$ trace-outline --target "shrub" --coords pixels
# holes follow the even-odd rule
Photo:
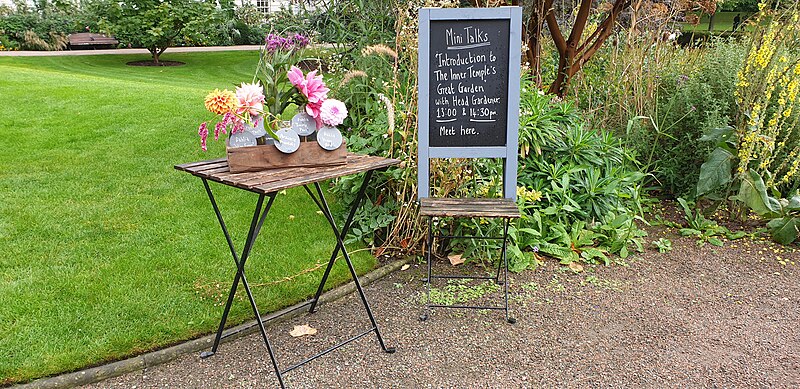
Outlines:
[[[727,124],[733,115],[735,107],[733,95],[737,72],[744,50],[743,44],[716,40],[702,49],[686,48],[644,37],[625,41],[624,36],[619,35],[620,44],[607,46],[601,54],[592,61],[582,76],[576,80],[573,96],[582,110],[588,112],[595,127],[608,128],[626,140],[626,144],[638,154],[644,171],[651,172],[657,186],[669,195],[678,196],[692,193],[699,173],[699,167],[710,149],[710,145],[698,141],[706,131]]]
[[[16,0],[14,9],[6,7],[0,15],[0,36],[5,36],[7,40],[3,45],[7,47],[18,48],[28,50],[60,50],[66,47],[66,35],[75,31],[84,29],[78,26],[77,17],[77,8],[68,3],[53,3],[45,1],[35,3],[35,7],[30,6],[25,2]]]

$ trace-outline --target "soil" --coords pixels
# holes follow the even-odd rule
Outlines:
[[[160,60],[157,64],[151,60],[145,60],[143,61],[135,61],[127,62],[127,65],[132,66],[181,66],[186,64],[179,61],[174,61]]]
[[[800,252],[759,239],[743,239],[725,243],[725,247],[699,246],[694,239],[677,236],[672,230],[651,227],[648,242],[664,237],[673,241],[673,250],[662,254],[651,248],[620,266],[587,266],[579,274],[552,261],[536,270],[510,275],[511,310],[518,323],[508,325],[501,311],[433,309],[427,322],[420,322],[423,266],[417,265],[384,278],[364,289],[388,345],[398,348],[396,354],[383,353],[372,333],[285,375],[288,388],[331,387],[391,387],[504,388],[554,386],[585,387],[595,386],[652,387],[800,387]],[[89,388],[128,387],[277,387],[277,379],[259,333],[222,345],[216,355],[203,361],[198,355],[185,355],[170,363],[97,383]],[[292,320],[267,326],[268,335],[283,368],[369,328],[369,322],[356,294]],[[294,325],[308,324],[319,331],[316,335],[294,338],[288,335]],[[481,269],[437,263],[435,273],[472,270],[481,274]],[[501,293],[495,292],[478,299],[500,303]]]

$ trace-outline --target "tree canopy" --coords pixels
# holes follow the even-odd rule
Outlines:
[[[213,14],[216,2],[208,0],[122,0],[108,5],[102,25],[105,30],[114,35],[122,42],[137,47],[146,47],[153,57],[154,62],[158,63],[160,55],[169,47],[173,45],[175,41],[181,34],[185,27],[191,23],[201,21],[205,16]]]

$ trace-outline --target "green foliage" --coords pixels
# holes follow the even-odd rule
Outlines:
[[[625,258],[635,251],[643,251],[642,236],[647,235],[635,225],[640,209],[639,199],[643,174],[635,169],[636,161],[632,154],[613,136],[598,130],[592,130],[583,125],[572,104],[553,100],[551,96],[540,93],[529,78],[524,78],[521,99],[520,155],[518,177],[518,204],[524,216],[509,231],[513,244],[509,250],[511,268],[516,271],[537,265],[539,253],[548,255],[566,264],[576,261],[607,264],[612,262],[611,253]],[[498,257],[499,242],[485,240],[475,241],[464,240],[453,243],[453,249],[462,251],[470,258],[490,259]],[[496,184],[495,180],[484,178],[500,176],[500,164],[484,163],[477,165],[477,194],[488,194]],[[488,220],[473,224],[458,224],[454,231],[470,235],[486,235],[503,231],[500,222]]]
[[[664,253],[668,252],[672,250],[672,244],[671,240],[665,238],[661,238],[657,240],[652,242],[653,246],[657,248],[660,253]]]
[[[0,43],[7,48],[17,48],[25,50],[60,50],[65,48],[66,36],[70,33],[83,30],[80,21],[80,12],[76,4],[68,1],[38,1],[32,4],[22,1],[15,1],[15,8],[7,8],[0,16]]]
[[[144,47],[150,52],[155,63],[159,61],[159,56],[179,39],[187,26],[200,25],[206,17],[214,14],[216,2],[209,0],[198,1],[192,0],[124,0],[119,2],[110,3],[101,23],[102,28],[114,35],[123,44],[129,44],[135,47]],[[196,29],[197,34],[203,32]]]
[[[652,174],[653,181],[647,185],[659,188],[668,195],[677,197],[692,194],[698,181],[699,169],[713,147],[699,140],[703,134],[711,129],[728,125],[736,110],[734,95],[736,76],[746,49],[742,43],[714,40],[702,48],[680,47],[671,42],[647,39],[646,36],[628,37],[620,35],[621,45],[605,45],[587,65],[582,75],[573,85],[575,100],[581,110],[586,112],[594,126],[610,129],[624,140],[627,147],[635,151],[642,171]]]
[[[698,244],[702,245],[706,243],[721,247],[724,243],[718,238],[724,236],[730,240],[735,240],[743,237],[747,234],[741,231],[737,232],[732,232],[726,227],[718,225],[718,223],[714,221],[706,219],[704,215],[698,210],[694,210],[695,204],[682,198],[678,198],[679,203],[684,212],[684,218],[687,222],[687,227],[678,229],[682,236],[689,236],[697,238]]]
[[[696,186],[700,172],[698,168],[710,153],[709,145],[700,140],[705,132],[728,124],[733,115],[735,107],[733,92],[735,88],[736,76],[744,51],[742,45],[737,43],[716,42],[701,56],[696,68],[688,72],[684,67],[668,68],[661,76],[652,112],[648,114],[657,125],[636,128],[627,140],[640,154],[648,156],[644,162],[648,164],[661,187],[676,196],[691,194]],[[718,151],[719,163],[725,163]],[[725,180],[723,176],[717,178]]]
[[[782,244],[790,244],[797,239],[800,226],[800,193],[796,193],[788,199],[780,198],[780,193],[773,193],[777,197],[770,196],[762,178],[757,172],[750,170],[746,175],[742,175],[738,194],[731,198],[741,202],[760,216],[769,219],[767,226],[774,240]]]
[[[320,41],[332,43],[339,48],[343,48],[350,53],[368,44],[383,43],[393,41],[395,36],[395,17],[392,7],[394,2],[362,0],[324,2],[320,4],[320,12],[310,16],[309,27],[317,32]]]

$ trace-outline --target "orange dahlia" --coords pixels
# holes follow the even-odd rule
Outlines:
[[[218,88],[206,95],[205,102],[205,107],[211,112],[220,115],[236,110],[238,101],[235,94],[227,89],[220,91]]]

